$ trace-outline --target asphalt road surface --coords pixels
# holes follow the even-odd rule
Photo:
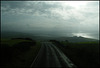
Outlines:
[[[41,48],[37,56],[31,65],[30,68],[35,67],[60,67],[73,68],[77,68],[76,65],[73,64],[72,61],[69,60],[68,57],[66,57],[62,51],[53,44],[50,42],[43,42],[40,44],[42,44]]]

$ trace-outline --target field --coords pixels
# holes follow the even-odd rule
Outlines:
[[[11,68],[16,67],[29,67],[37,54],[38,54],[38,52],[41,46],[40,47],[40,43],[41,42],[27,39],[1,39],[1,60],[2,62],[0,66],[3,67],[11,67],[9,68],[13,67]]]
[[[78,68],[94,68],[99,67],[99,42],[84,42],[74,43],[63,41],[61,42],[52,42],[57,45],[56,46],[60,48],[66,55],[66,57],[67,55],[69,59],[70,58],[73,62],[73,63],[77,65]]]

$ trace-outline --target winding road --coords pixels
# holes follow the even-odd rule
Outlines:
[[[60,67],[73,68],[77,68],[76,65],[73,64],[72,61],[70,61],[66,55],[58,48],[53,44],[50,42],[42,42],[41,45],[42,43],[41,48],[37,56],[31,65],[30,68],[35,67]]]

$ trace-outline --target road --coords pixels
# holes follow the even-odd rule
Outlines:
[[[40,43],[42,44],[41,48],[37,56],[31,65],[30,68],[35,67],[61,67],[72,68],[76,68],[76,66],[72,63],[73,62],[69,60],[68,57],[66,57],[64,53],[58,48],[53,44],[50,42],[44,42]]]

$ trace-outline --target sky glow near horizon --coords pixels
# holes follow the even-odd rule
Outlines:
[[[4,31],[15,31],[31,33],[41,34],[42,35],[54,36],[58,35],[56,36],[81,36],[89,38],[99,39],[99,1],[2,1],[1,4],[1,30]]]

